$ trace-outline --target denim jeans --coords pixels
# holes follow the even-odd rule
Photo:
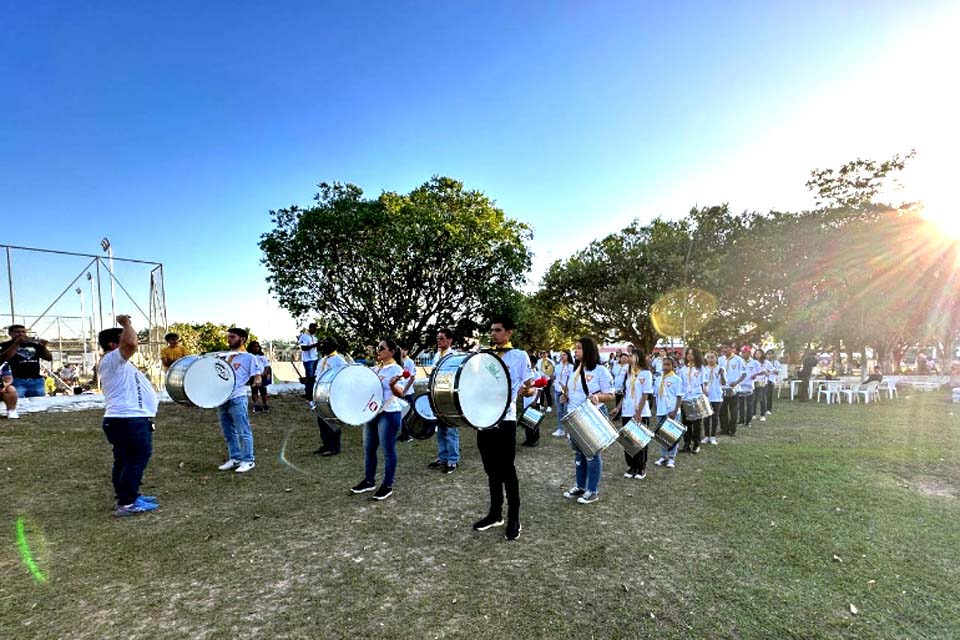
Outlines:
[[[401,411],[393,411],[382,413],[364,426],[365,480],[371,483],[375,482],[378,459],[378,449],[382,448],[384,456],[384,474],[382,484],[386,486],[393,487],[397,465],[397,439],[401,424]]]
[[[310,378],[316,377],[315,376],[316,369],[318,362],[317,360],[313,360],[309,361],[303,361],[304,368],[305,374],[304,372],[305,377]]]
[[[595,457],[589,460],[575,445],[571,438],[570,443],[575,452],[575,465],[576,487],[587,490],[597,494],[602,470],[602,456],[598,452]],[[607,417],[607,411],[605,405],[601,404],[598,409]]]
[[[248,401],[245,395],[227,401],[218,407],[220,423],[230,459],[245,462],[255,462],[253,437],[248,414]]]
[[[566,415],[567,411],[567,403],[561,403],[560,397],[560,393],[555,388],[555,392],[554,405],[556,409],[557,424],[557,428],[562,430],[563,426],[561,422],[562,418]]]
[[[679,442],[669,449],[668,449],[663,445],[660,446],[662,458],[675,459],[678,450]],[[657,416],[657,428],[663,425],[668,417],[666,414],[661,416]]]
[[[755,388],[752,399],[751,417],[758,416],[765,416],[767,394],[766,383],[762,386]]]
[[[459,429],[455,427],[444,426],[438,423],[436,431],[437,445],[438,450],[437,459],[450,465],[458,464],[460,459],[459,438]]]
[[[754,410],[754,403],[753,398],[755,394],[751,393],[746,395],[738,395],[738,407],[741,420],[741,424],[749,425],[752,421]]]
[[[19,398],[36,397],[42,397],[46,395],[44,378],[14,378],[13,385],[17,392]]]
[[[151,419],[145,418],[104,418],[102,426],[108,442],[113,446],[114,461],[112,471],[112,480],[117,504],[125,506],[134,503],[139,496],[139,489],[143,475],[152,453]]]

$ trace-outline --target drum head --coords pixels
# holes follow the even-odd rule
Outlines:
[[[429,396],[428,394],[424,394],[415,398],[414,403],[414,410],[417,415],[426,420],[432,421],[436,419],[431,406]]]
[[[474,354],[463,362],[459,372],[457,384],[458,401],[464,418],[467,422],[477,428],[487,428],[496,425],[505,414],[510,398],[510,384],[509,375],[503,362],[494,354],[481,352]]]
[[[346,366],[336,370],[331,383],[329,395],[330,409],[339,420],[348,425],[363,425],[375,417],[381,408],[383,389],[380,379],[372,370],[362,366]]]
[[[235,384],[235,375],[232,366],[224,360],[217,357],[209,356],[198,358],[186,368],[182,384],[184,393],[193,404],[201,408],[212,408],[217,407],[224,403],[233,392]]]

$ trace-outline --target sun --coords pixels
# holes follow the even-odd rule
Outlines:
[[[934,211],[925,207],[920,211],[920,215],[934,226],[938,232],[942,233],[945,239],[952,241],[960,240],[960,213],[952,214]]]

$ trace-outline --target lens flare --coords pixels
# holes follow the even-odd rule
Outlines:
[[[651,309],[651,320],[656,331],[663,337],[677,337],[696,333],[711,319],[718,308],[718,299],[712,294],[699,288],[687,287],[670,291],[659,298],[653,305]]]
[[[47,579],[43,572],[39,568],[34,558],[27,538],[25,518],[21,517],[16,519],[16,534],[17,546],[22,560],[30,572],[35,581],[39,584],[45,583]]]

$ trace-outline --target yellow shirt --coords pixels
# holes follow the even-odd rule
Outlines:
[[[175,347],[164,347],[161,351],[161,359],[164,369],[168,368],[177,360],[189,354],[188,352],[182,344],[180,344]]]

